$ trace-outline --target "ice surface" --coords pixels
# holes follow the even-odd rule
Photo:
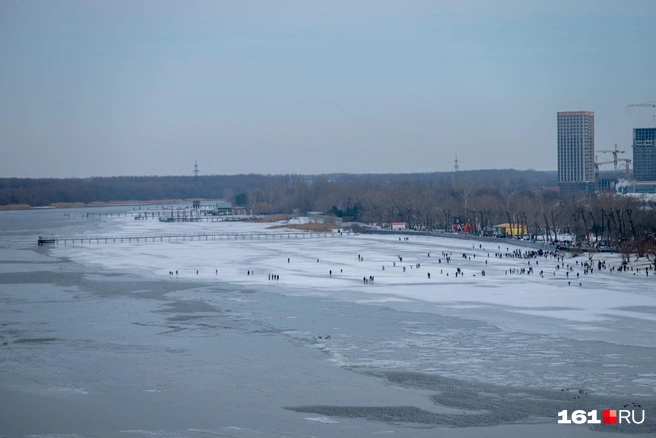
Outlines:
[[[312,338],[320,334],[290,331],[285,334],[325,352],[334,364],[352,369],[389,369],[438,373],[446,377],[480,379],[489,383],[548,387],[580,384],[609,395],[622,386],[634,392],[656,393],[656,381],[609,374],[601,379],[594,370],[641,366],[638,359],[627,357],[621,348],[613,349],[610,344],[656,347],[656,313],[647,310],[656,308],[656,277],[629,272],[613,273],[608,269],[585,275],[582,265],[588,256],[566,257],[560,270],[556,258],[529,259],[506,257],[505,253],[523,248],[503,239],[492,243],[428,236],[410,236],[408,241],[395,235],[336,234],[332,237],[299,238],[296,230],[266,229],[269,224],[236,222],[206,223],[164,223],[112,217],[100,230],[94,230],[94,236],[147,236],[240,233],[245,239],[125,243],[89,243],[55,247],[53,254],[94,266],[104,272],[132,272],[169,281],[227,282],[252,290],[321,298],[327,303],[347,302],[463,318],[489,324],[464,327],[447,323],[442,328],[424,319],[394,321],[396,333],[358,336],[342,327],[332,327],[332,340]],[[594,261],[605,261],[608,268],[621,264],[618,254],[594,255]],[[600,347],[583,351],[582,341],[599,343]],[[511,273],[530,266],[536,271],[532,275]],[[229,299],[248,305],[248,297]],[[198,298],[212,304],[212,295]],[[564,266],[573,267],[567,278]],[[279,275],[279,280],[269,280],[271,274]],[[465,276],[454,276],[459,267]],[[374,282],[362,281],[374,275]],[[444,253],[452,258],[448,264]]]
[[[639,308],[656,308],[656,298],[648,291],[656,289],[656,276],[634,275],[634,272],[610,273],[609,269],[585,275],[581,264],[587,257],[566,258],[565,263],[574,267],[568,279],[564,269],[556,270],[557,259],[538,259],[496,258],[493,253],[512,251],[520,247],[500,239],[498,246],[487,242],[479,248],[480,242],[436,237],[411,236],[409,241],[399,241],[397,236],[375,235],[346,235],[324,238],[284,238],[285,229],[266,230],[268,224],[233,222],[209,223],[161,223],[157,221],[136,221],[124,218],[112,218],[101,234],[95,231],[94,236],[148,236],[214,233],[270,234],[277,237],[265,239],[122,243],[89,243],[55,247],[55,254],[111,271],[128,271],[168,278],[170,271],[179,271],[173,278],[206,280],[213,279],[251,287],[272,287],[284,293],[315,295],[366,303],[420,302],[458,309],[500,309],[513,314],[561,320],[562,327],[582,331],[604,331],[603,327],[594,324],[614,316],[656,322],[656,314],[638,311]],[[595,255],[595,260],[606,261],[607,267],[620,265],[619,255]],[[532,275],[511,274],[509,270],[529,267],[529,261],[536,272]],[[375,281],[365,285],[362,277],[374,276]],[[653,338],[638,341],[653,346],[656,342]],[[455,277],[456,267],[464,271],[464,276]],[[441,252],[450,253],[451,261],[447,263]],[[475,318],[489,321],[484,311]],[[269,280],[269,274],[279,275],[278,281]],[[605,333],[606,340],[613,341],[613,333]],[[538,274],[544,270],[544,279]]]
[[[335,424],[339,423],[339,422],[330,418],[321,416],[323,417],[306,417],[304,418],[305,420],[327,424]]]

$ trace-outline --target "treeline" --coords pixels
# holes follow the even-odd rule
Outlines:
[[[221,175],[191,177],[183,176],[101,177],[56,179],[0,178],[0,205],[25,204],[35,207],[61,203],[80,203],[126,201],[150,201],[154,200],[202,198],[207,199],[232,198],[237,194],[251,192],[257,189],[265,190],[278,179],[286,177],[255,174]],[[357,183],[383,187],[400,185],[410,182],[427,182],[451,177],[451,173],[419,173],[415,174],[337,174],[325,175],[320,178],[339,183]],[[456,173],[455,179],[465,179],[482,180],[493,178],[501,178],[513,181],[511,185],[555,185],[555,172],[503,170],[480,170]],[[310,182],[318,177],[307,175],[294,177]]]
[[[356,179],[349,182],[336,182],[323,177],[316,177],[310,181],[300,177],[277,177],[264,191],[258,190],[243,194],[243,200],[257,212],[279,211],[288,212],[296,208],[301,212],[313,210],[344,217],[349,216],[366,223],[388,224],[397,221],[406,222],[411,228],[451,230],[454,223],[469,224],[473,234],[492,231],[495,225],[507,223],[526,229],[531,236],[549,241],[562,241],[563,234],[574,234],[580,244],[600,244],[618,248],[630,246],[632,252],[640,255],[655,254],[653,242],[656,231],[656,202],[647,197],[635,197],[610,193],[588,194],[572,197],[560,197],[557,189],[529,184],[525,181],[508,178],[472,179],[447,177],[429,180],[399,180],[395,183],[375,182],[370,179]]]
[[[61,203],[79,203],[129,201],[149,201],[153,200],[202,198],[207,199],[220,199],[237,193],[266,187],[274,177],[254,174],[252,175],[217,176],[200,176],[196,177],[176,176],[107,177],[55,179],[30,179],[8,178],[0,179],[0,205],[19,204],[28,204],[32,206],[45,206]]]
[[[302,213],[316,211],[364,222],[383,224],[401,220],[414,228],[451,230],[454,223],[471,224],[473,232],[487,232],[500,223],[510,223],[523,226],[530,234],[549,241],[556,240],[563,234],[575,234],[578,242],[602,243],[617,247],[636,246],[635,253],[650,254],[656,227],[656,204],[645,197],[620,196],[612,193],[584,194],[577,197],[560,197],[556,189],[556,172],[500,170],[486,170],[454,173],[363,175],[345,174],[323,175],[265,175],[134,177],[93,178],[85,179],[0,179],[0,205],[23,204],[42,206],[58,203],[162,200],[167,199],[225,199],[259,213]]]

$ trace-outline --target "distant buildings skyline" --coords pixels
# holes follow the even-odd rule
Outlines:
[[[558,169],[558,183],[563,193],[569,193],[575,191],[593,191],[595,183],[594,154],[594,111],[564,111],[557,113]]]

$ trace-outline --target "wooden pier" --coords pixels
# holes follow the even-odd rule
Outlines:
[[[206,214],[202,212],[185,213],[181,211],[174,210],[175,215],[171,215],[171,210],[148,211],[138,210],[133,211],[116,213],[96,213],[98,212],[77,213],[71,214],[69,213],[63,214],[72,219],[80,218],[85,219],[97,219],[115,217],[131,217],[136,220],[159,220],[162,222],[214,222],[237,221],[245,221],[262,218],[262,215],[216,215]]]
[[[107,236],[87,237],[83,236],[77,237],[49,237],[47,243],[59,245],[90,244],[131,243],[162,242],[178,242],[236,240],[270,240],[301,239],[332,238],[337,238],[351,235],[351,232],[294,232],[272,233],[258,232],[260,233],[224,233],[190,234],[186,235],[182,234],[162,235],[120,236]],[[39,243],[41,246],[41,239]]]

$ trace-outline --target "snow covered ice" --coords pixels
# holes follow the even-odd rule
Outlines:
[[[656,341],[656,277],[613,272],[608,269],[585,275],[581,265],[588,256],[566,257],[562,263],[573,267],[568,279],[555,258],[510,258],[505,253],[528,249],[501,239],[490,242],[415,235],[399,240],[399,235],[345,234],[332,237],[297,238],[295,230],[267,229],[268,223],[225,222],[219,223],[164,223],[112,217],[102,231],[90,233],[93,237],[120,236],[197,235],[207,233],[239,233],[243,235],[270,233],[270,238],[126,243],[58,245],[54,253],[106,271],[129,271],[170,280],[219,281],[291,295],[320,297],[333,301],[346,301],[443,315],[488,323],[470,328],[434,327],[420,320],[399,321],[403,336],[360,339],[353,333],[341,333],[339,327],[333,327],[330,342],[320,342],[337,365],[434,372],[447,376],[472,378],[502,384],[547,387],[585,383],[601,394],[623,392],[656,395],[656,378],[645,374],[628,379],[623,368],[634,367],[632,360],[605,347],[582,358],[582,341],[595,341],[625,346],[655,347]],[[594,254],[594,261],[605,261],[608,268],[621,264],[618,254]],[[531,267],[535,270],[531,275],[511,272]],[[278,275],[280,280],[270,280],[270,275]],[[578,367],[585,362],[585,374]],[[456,277],[458,267],[464,273]],[[375,281],[364,283],[372,275]]]

